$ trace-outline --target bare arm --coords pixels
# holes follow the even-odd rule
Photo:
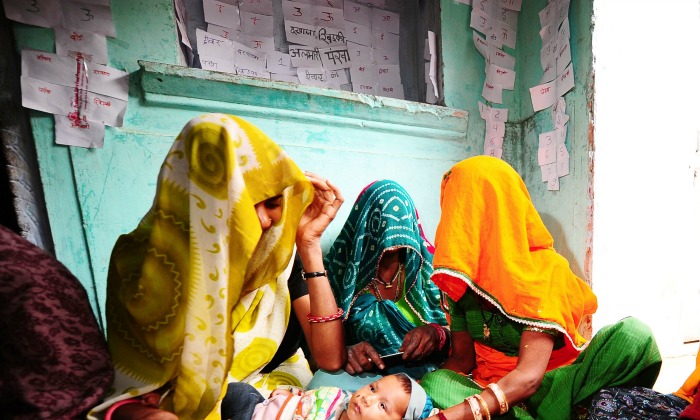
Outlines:
[[[475,353],[473,340],[470,334],[466,331],[452,331],[451,336],[451,352],[447,360],[443,365],[442,368],[452,370],[459,373],[468,374],[473,370],[476,365]]]
[[[312,355],[318,366],[326,370],[333,371],[340,369],[345,365],[347,354],[345,348],[343,326],[340,318],[333,321],[317,323],[309,323],[306,315],[319,316],[329,316],[335,314],[338,308],[327,277],[323,275],[307,279],[309,294],[293,301],[293,309],[301,325]],[[344,200],[339,190],[330,182],[322,179],[315,174],[307,172],[307,176],[315,188],[315,195],[313,203],[308,207],[300,222],[296,240],[298,253],[301,259],[305,272],[321,272],[325,271],[320,243],[321,235],[333,219]]]
[[[545,333],[530,331],[524,331],[521,338],[518,361],[516,368],[501,379],[497,383],[505,394],[509,408],[527,399],[537,391],[543,379],[553,349],[555,336]],[[448,420],[465,420],[474,419],[468,404],[464,402],[442,411]],[[480,393],[493,416],[499,412],[499,405],[495,395],[491,390],[487,389]],[[437,420],[436,416],[429,419]]]

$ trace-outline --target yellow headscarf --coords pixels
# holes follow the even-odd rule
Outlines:
[[[515,170],[502,160],[487,156],[478,156],[460,162],[444,175],[441,193],[441,205],[442,213],[435,238],[434,271],[431,279],[454,300],[459,300],[468,288],[493,304],[511,319],[534,326],[557,329],[567,337],[564,360],[575,356],[587,342],[577,329],[583,318],[597,310],[597,299],[588,285],[573,274],[567,261],[553,249],[553,240],[532,203],[525,184]]]
[[[170,382],[172,391],[161,405],[184,419],[219,418],[218,403],[229,379],[242,380],[257,373],[274,355],[286,327],[290,310],[286,279],[280,278],[292,258],[297,226],[302,214],[313,198],[313,186],[286,153],[257,128],[244,120],[229,115],[209,114],[194,119],[187,124],[175,141],[161,168],[153,206],[134,231],[119,238],[113,250],[108,277],[107,306],[108,340],[117,375],[113,397],[95,411],[102,409],[121,399],[146,393]],[[283,194],[283,214],[280,221],[263,233],[254,205],[279,194]]]

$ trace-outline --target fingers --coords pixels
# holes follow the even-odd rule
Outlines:
[[[405,360],[419,360],[431,354],[435,349],[432,331],[423,327],[419,327],[410,331],[406,335],[399,351],[403,351]]]

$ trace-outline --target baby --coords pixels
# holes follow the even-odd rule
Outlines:
[[[407,375],[401,373],[386,376],[358,390],[353,394],[336,387],[326,387],[294,393],[288,390],[275,389],[268,400],[256,405],[252,420],[266,420],[270,419],[289,420],[314,420],[318,419],[341,420],[416,420],[428,417],[432,408],[432,402],[421,386]]]

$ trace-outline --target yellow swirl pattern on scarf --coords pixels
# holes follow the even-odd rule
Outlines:
[[[169,384],[173,389],[161,406],[171,410],[182,419],[219,419],[218,403],[231,376],[246,379],[254,377],[274,354],[286,329],[290,310],[287,280],[291,266],[296,228],[303,212],[313,198],[313,186],[287,155],[261,131],[246,121],[229,115],[207,114],[190,121],[176,139],[161,168],[153,205],[134,231],[119,238],[112,253],[108,277],[107,298],[108,341],[116,370],[114,392],[93,413],[104,410],[115,402],[136,395],[140,395]],[[263,233],[253,205],[280,193],[283,197],[282,220]]]

